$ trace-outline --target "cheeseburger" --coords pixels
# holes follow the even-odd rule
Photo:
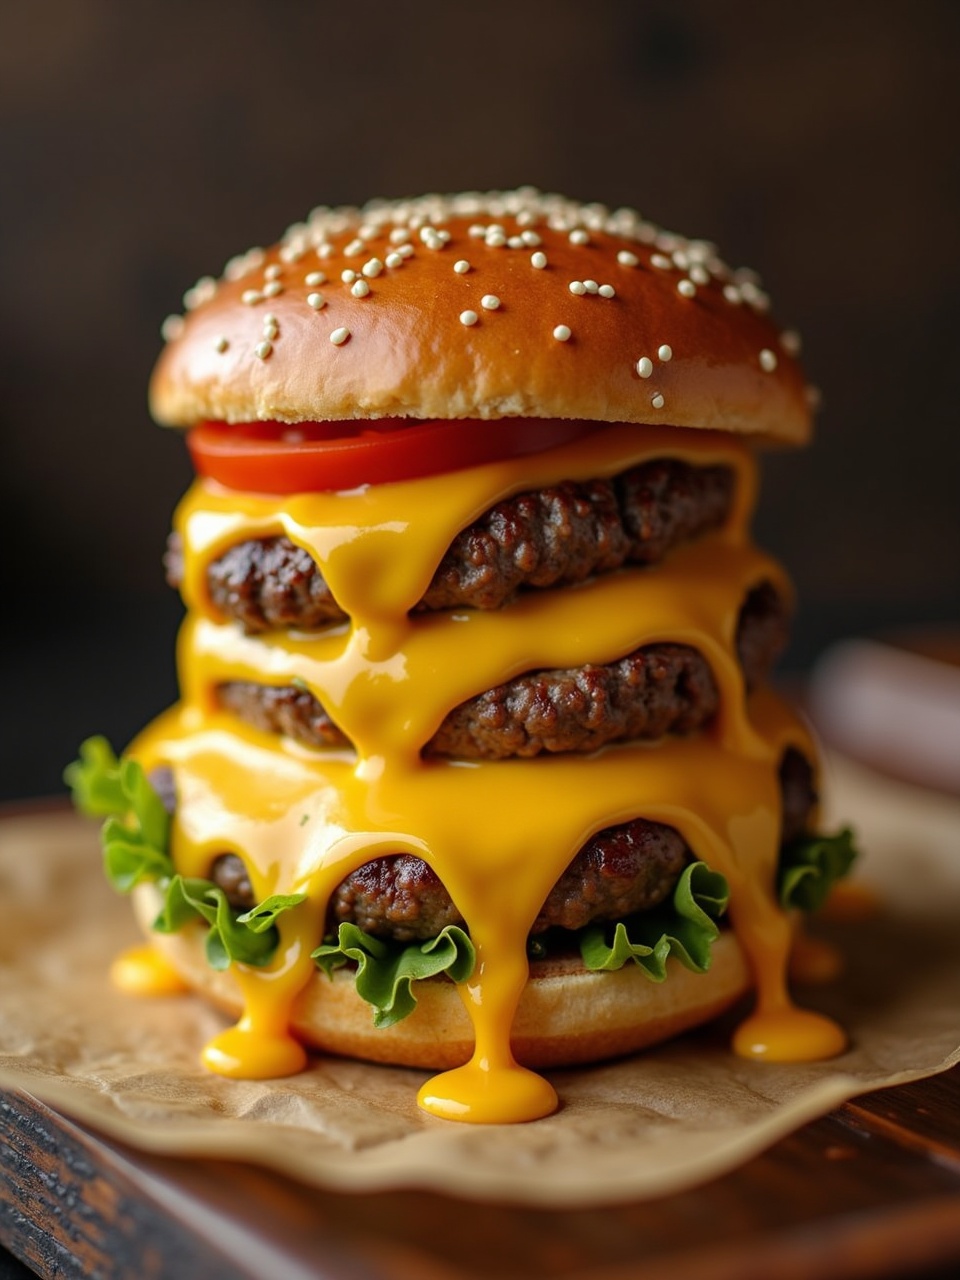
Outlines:
[[[816,907],[852,858],[849,834],[817,835],[817,757],[804,723],[770,688],[769,672],[786,639],[793,595],[782,568],[750,540],[758,445],[805,443],[811,419],[795,334],[778,330],[756,275],[728,269],[712,244],[665,233],[635,213],[522,190],[316,209],[269,250],[250,250],[189,290],[153,376],[150,404],[159,422],[184,429],[198,478],[178,509],[165,563],[187,609],[177,652],[182,697],[117,760],[101,738],[88,741],[69,775],[82,808],[103,814],[106,872],[133,900],[151,942],[117,963],[122,984],[152,991],[185,982],[240,1019],[202,1050],[209,1069],[241,1079],[289,1075],[306,1065],[305,1048],[439,1071],[420,1089],[419,1104],[437,1116],[485,1123],[533,1119],[556,1108],[555,1090],[536,1070],[626,1054],[742,1004],[734,1051],[763,1060],[810,1060],[840,1053],[845,1038],[830,1020],[794,1006],[785,982],[800,909]]]

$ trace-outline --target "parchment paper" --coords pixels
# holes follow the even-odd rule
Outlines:
[[[275,1082],[233,1082],[207,1074],[197,1064],[198,1051],[224,1022],[190,995],[139,1000],[113,990],[105,975],[116,951],[138,939],[127,904],[112,893],[100,875],[96,825],[66,814],[2,818],[0,827],[0,1086],[21,1088],[110,1136],[150,1151],[247,1159],[319,1186],[360,1191],[420,1186],[479,1199],[575,1206],[651,1197],[691,1187],[743,1162],[783,1135],[856,1094],[935,1073],[960,1060],[960,802],[887,781],[847,763],[834,762],[828,821],[854,820],[866,855],[858,876],[877,889],[884,907],[871,919],[820,929],[848,952],[847,974],[830,988],[806,988],[802,1001],[835,1016],[850,1032],[852,1049],[834,1062],[788,1067],[737,1060],[726,1048],[731,1025],[718,1024],[636,1058],[596,1067],[550,1073],[563,1105],[555,1116],[526,1125],[485,1127],[444,1122],[419,1112],[414,1096],[426,1073],[318,1058],[304,1075]]]

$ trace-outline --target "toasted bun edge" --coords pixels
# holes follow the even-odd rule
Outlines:
[[[713,1019],[733,1005],[752,985],[747,964],[733,931],[724,931],[713,947],[711,968],[704,974],[693,973],[671,960],[666,981],[653,983],[636,964],[608,973],[589,972],[575,960],[534,962],[513,1026],[512,1046],[519,1061],[531,1067],[555,1067],[587,1063],[631,1053]],[[357,994],[351,973],[339,969],[331,979],[318,969],[294,1003],[290,1027],[305,1044],[324,1052],[381,1063],[443,1070],[467,1062],[474,1046],[470,1020],[455,985],[444,978],[416,983],[417,1007],[411,1015],[389,1028],[374,1027],[371,1008]],[[203,948],[204,928],[198,925],[167,936],[150,929],[162,902],[155,885],[142,884],[133,891],[133,906],[140,926],[192,990],[232,1016],[239,1016],[243,1007],[239,985],[230,970],[216,971],[207,964]]]

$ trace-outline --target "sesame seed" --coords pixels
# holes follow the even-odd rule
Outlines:
[[[470,263],[464,259],[459,259],[454,265],[453,269],[458,274],[464,274],[470,271],[471,267]]]
[[[546,254],[541,251],[537,251],[531,255],[531,259],[530,260],[533,267],[539,270],[544,269],[547,265],[547,259]]]
[[[731,284],[726,284],[723,289],[723,295],[726,301],[732,305],[739,305],[742,301],[742,296],[738,287]]]
[[[308,295],[307,300],[308,305],[315,310],[320,310],[326,305],[326,301],[324,295],[318,292],[313,292]]]
[[[740,284],[740,291],[743,298],[751,308],[759,312],[765,312],[769,309],[770,301],[767,294],[749,280]]]
[[[408,243],[404,243],[399,246],[397,251],[404,260],[414,255],[415,250],[412,244]]]
[[[234,281],[241,278],[247,271],[247,266],[245,254],[236,255],[229,259],[224,268],[224,276],[227,280]]]
[[[653,364],[649,357],[645,356],[638,360],[636,366],[637,372],[641,378],[645,379],[651,377],[653,370]]]
[[[695,296],[697,291],[696,286],[691,279],[685,278],[679,281],[677,285],[677,290],[683,297],[691,298]]]
[[[770,348],[763,348],[759,354],[759,361],[762,369],[767,372],[772,372],[776,370],[778,362],[776,354]]]
[[[708,271],[702,265],[695,263],[690,267],[689,274],[692,281],[698,285],[705,286],[709,284],[710,278]]]
[[[488,246],[495,247],[504,247],[507,243],[507,238],[502,230],[491,230],[486,235],[485,239]]]
[[[779,341],[782,348],[791,356],[799,356],[802,344],[800,334],[795,330],[786,330],[780,336]]]
[[[214,296],[217,288],[216,282],[209,275],[199,279],[194,286],[187,290],[183,296],[183,306],[189,311],[194,309]]]
[[[410,238],[410,233],[408,229],[403,227],[396,227],[391,230],[389,238],[391,243],[395,245],[400,245],[406,243]]]
[[[590,279],[583,281],[584,289],[591,294],[599,294],[599,284],[594,280]]]
[[[476,324],[479,318],[476,312],[472,310],[466,310],[460,313],[459,320],[465,326],[471,326]]]
[[[279,333],[279,329],[277,323],[265,323],[263,329],[263,334],[264,338],[271,341],[275,339]]]
[[[222,353],[228,349],[229,345],[229,341],[225,336],[221,335],[216,340],[214,345],[217,352]]]
[[[671,259],[660,253],[655,253],[651,255],[650,262],[651,266],[663,270],[671,269],[674,265]]]
[[[576,280],[569,283],[569,291],[578,296],[584,295],[587,291],[585,283],[578,280]]]
[[[582,228],[576,228],[569,233],[569,242],[575,245],[585,245],[589,243],[590,239],[588,232]]]
[[[341,272],[341,279],[344,284],[352,284],[357,278],[357,273],[350,269],[346,269]]]
[[[181,315],[171,314],[165,318],[161,326],[161,335],[165,341],[171,341],[179,337],[184,328],[185,323],[184,319]]]
[[[282,268],[277,264],[272,264],[266,267],[264,274],[266,280],[271,281],[278,279],[282,273]]]
[[[661,409],[664,405],[664,396],[660,393],[655,393],[651,398],[651,404],[654,409]]]
[[[523,231],[521,238],[524,245],[528,247],[535,247],[541,244],[541,237],[537,232],[528,229]]]
[[[365,251],[365,243],[362,239],[356,238],[345,246],[344,252],[345,256],[356,256]]]
[[[255,355],[261,360],[266,360],[271,354],[273,350],[272,343],[268,340],[262,340],[255,348]]]
[[[487,230],[482,224],[472,224],[468,230],[468,235],[473,238],[483,238],[487,235]]]
[[[672,359],[673,353],[671,346],[667,344],[663,344],[658,349],[657,355],[660,361],[666,363]]]
[[[362,268],[362,275],[367,278],[376,278],[382,272],[384,265],[382,261],[376,257],[372,257]]]
[[[622,265],[631,267],[635,267],[640,263],[637,255],[628,250],[620,250],[617,255],[617,261]]]
[[[263,295],[259,290],[253,289],[248,289],[243,292],[241,296],[242,303],[246,305],[255,305],[263,300]]]
[[[404,259],[402,255],[397,252],[392,252],[385,258],[385,263],[388,268],[394,269],[402,266]]]
[[[604,284],[599,287],[598,291],[599,295],[605,298],[611,298],[615,296],[616,292],[614,287],[608,284]]]
[[[571,336],[571,330],[567,325],[559,324],[553,330],[553,337],[560,342],[565,342],[569,340]]]
[[[266,313],[263,318],[264,327],[271,325],[278,325],[278,317],[273,313]]]
[[[316,256],[323,259],[329,258],[334,252],[333,246],[329,243],[321,243],[316,249]]]
[[[357,298],[362,298],[370,295],[370,287],[366,280],[360,278],[351,286],[351,294]]]
[[[496,295],[488,294],[481,297],[481,306],[487,310],[496,310],[501,306],[500,299]]]
[[[351,336],[351,331],[345,327],[340,327],[333,330],[330,334],[330,342],[334,345],[339,346],[344,344]]]
[[[524,247],[524,241],[522,235],[514,235],[509,237],[507,243],[508,247],[515,249],[519,249]]]
[[[305,278],[305,283],[307,286],[314,287],[321,285],[327,282],[327,277],[325,273],[321,271],[315,271],[307,274]]]
[[[272,280],[263,287],[263,293],[265,297],[275,297],[283,292],[283,286],[278,280]]]

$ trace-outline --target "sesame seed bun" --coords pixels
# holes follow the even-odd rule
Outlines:
[[[667,981],[655,984],[634,963],[612,973],[591,973],[573,958],[533,962],[513,1027],[511,1042],[518,1060],[530,1067],[557,1067],[598,1061],[636,1051],[709,1021],[731,1007],[751,986],[744,956],[732,931],[724,931],[713,946],[711,968],[706,974],[695,974],[672,961]],[[393,1065],[445,1069],[467,1062],[473,1051],[473,1030],[455,985],[444,978],[430,979],[417,984],[418,1005],[412,1014],[391,1028],[375,1029],[370,1007],[358,997],[351,972],[338,969],[332,979],[318,970],[296,1000],[290,1024],[298,1039],[319,1050]],[[212,970],[204,956],[204,929],[199,924],[168,936],[149,929],[161,906],[161,895],[153,884],[141,884],[133,891],[134,912],[145,933],[192,989],[229,1014],[238,1016],[244,1007],[233,972]]]
[[[387,417],[431,419],[532,417],[656,423],[738,432],[788,443],[804,443],[810,436],[809,398],[796,362],[796,335],[778,331],[755,274],[727,269],[712,245],[662,232],[634,213],[521,192],[375,203],[362,210],[316,210],[275,246],[231,259],[220,282],[207,277],[186,293],[187,316],[168,318],[164,331],[169,341],[152,378],[151,408],[158,421],[186,428],[201,420],[289,422]]]

